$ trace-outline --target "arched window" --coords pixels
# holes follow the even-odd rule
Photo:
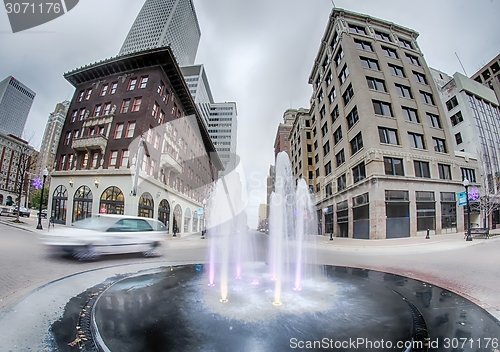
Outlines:
[[[93,197],[92,192],[88,186],[80,186],[76,191],[74,196],[73,207],[73,222],[87,218],[92,216],[92,209]]]
[[[12,196],[7,196],[6,201],[6,205],[8,206],[12,206],[14,202],[13,201]]]
[[[182,232],[186,233],[189,232],[190,227],[191,223],[191,212],[189,208],[186,208],[185,212],[184,227],[184,231]]]
[[[153,218],[154,216],[154,204],[153,199],[150,193],[146,192],[144,192],[141,196],[139,200],[138,212],[138,216],[143,217],[149,218]]]
[[[179,233],[181,228],[182,220],[182,210],[180,205],[178,204],[177,204],[174,209],[173,228],[173,232],[175,233]]]
[[[166,227],[167,229],[167,234],[168,232],[169,227],[170,211],[170,206],[167,200],[163,199],[159,204],[158,211],[158,220],[162,222]]]
[[[100,203],[99,212],[107,214],[119,214],[124,215],[124,196],[121,190],[118,187],[112,186],[109,187],[102,193]]]
[[[68,193],[66,187],[62,185],[58,185],[53,193],[52,201],[51,212],[52,219],[54,223],[62,224],[66,224],[67,208]]]
[[[194,211],[193,215],[193,219],[192,230],[193,232],[197,232],[200,230],[198,229],[199,219],[198,212],[196,211]]]

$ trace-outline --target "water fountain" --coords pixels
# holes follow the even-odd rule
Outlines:
[[[104,351],[279,351],[291,348],[329,348],[341,351],[366,350],[374,343],[377,351],[389,350],[400,341],[405,342],[400,351],[427,351],[430,337],[454,337],[468,336],[474,340],[497,337],[500,332],[500,328],[486,312],[465,299],[446,290],[400,276],[353,268],[316,265],[314,251],[317,225],[313,203],[306,182],[300,179],[294,186],[288,155],[281,153],[277,156],[275,188],[271,200],[269,236],[247,232],[244,208],[246,203],[245,184],[239,171],[220,179],[215,186],[208,213],[208,263],[173,266],[120,279],[100,294],[92,306],[91,325],[93,340]],[[254,249],[253,240],[268,237],[268,253],[264,257]],[[413,348],[406,349],[414,341]]]

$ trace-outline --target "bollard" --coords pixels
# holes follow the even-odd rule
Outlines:
[[[330,241],[334,240],[333,239],[333,232],[331,232],[330,235]]]
[[[427,229],[427,233],[425,239],[430,239],[430,229]]]
[[[201,239],[205,239],[205,230],[202,230],[201,235]]]

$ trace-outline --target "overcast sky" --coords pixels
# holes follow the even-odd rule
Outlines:
[[[202,35],[196,61],[205,65],[214,99],[218,102],[233,101],[237,103],[238,115],[238,153],[242,159],[249,188],[249,226],[256,227],[258,203],[265,203],[265,187],[269,166],[274,163],[273,145],[277,127],[286,108],[308,108],[312,90],[307,81],[332,8],[332,0],[194,0]],[[74,89],[63,77],[63,73],[87,64],[117,55],[130,28],[144,2],[143,0],[80,0],[79,4],[64,16],[30,30],[13,34],[5,11],[0,9],[0,81],[11,74],[37,93],[25,130],[25,138],[33,136],[31,144],[39,148],[47,118],[57,103],[72,97]],[[371,15],[413,29],[420,33],[418,41],[428,65],[448,73],[463,72],[455,53],[459,56],[469,76],[500,53],[499,25],[500,0],[421,0],[417,1],[395,0],[334,0],[336,7]]]

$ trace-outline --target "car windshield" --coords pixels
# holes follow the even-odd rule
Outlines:
[[[100,231],[104,231],[108,228],[112,226],[119,219],[106,217],[94,216],[72,223],[72,227],[73,226],[77,228],[91,230]]]
[[[167,232],[167,229],[162,222],[152,219],[146,219],[123,218],[100,216],[94,216],[73,223],[72,226],[78,228],[97,231],[116,232],[132,232],[155,231]]]

